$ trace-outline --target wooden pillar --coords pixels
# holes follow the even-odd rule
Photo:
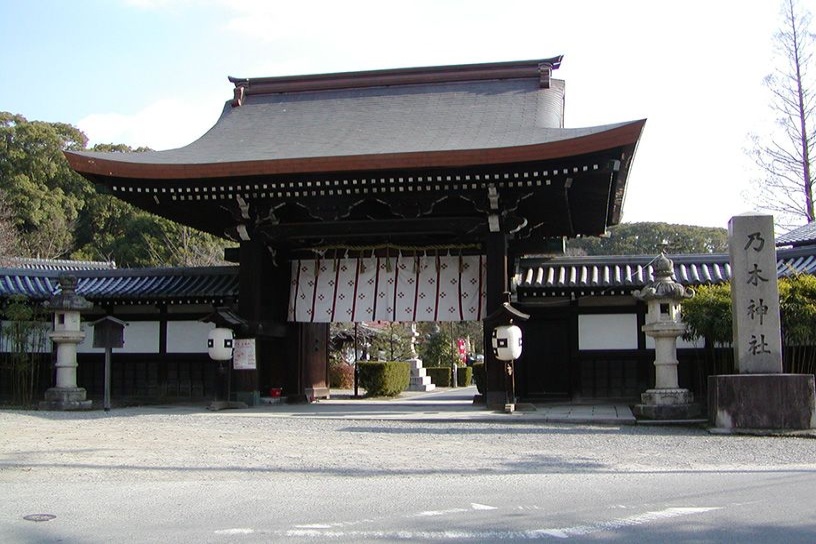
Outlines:
[[[301,374],[303,393],[307,400],[311,400],[329,397],[328,357],[329,329],[329,323],[299,323],[300,332],[299,361],[302,370]]]
[[[155,385],[155,389],[147,378],[149,394],[156,393],[152,395],[163,399],[167,396],[168,368],[169,360],[167,356],[168,311],[167,304],[158,304],[159,316],[159,347],[158,345],[159,354],[157,366],[157,380]]]
[[[287,254],[279,251],[274,258],[264,243],[251,241],[240,244],[240,279],[239,314],[250,323],[251,334],[256,340],[256,352],[257,370],[245,370],[233,371],[232,389],[235,400],[246,402],[255,402],[271,388],[282,388],[285,396],[289,402],[301,402],[316,398],[327,398],[329,394],[328,379],[328,353],[329,325],[325,323],[287,323],[291,275],[291,269]]]
[[[292,327],[286,323],[291,274],[288,260],[279,254],[274,261],[272,255],[264,242],[254,241],[241,242],[240,250],[239,293],[239,315],[250,323],[249,336],[256,339],[256,370],[233,370],[231,386],[234,400],[246,402],[251,405],[257,404],[261,395],[266,395],[270,387],[285,387],[292,366],[297,367],[296,359],[297,354],[288,348],[287,338],[293,334]],[[289,359],[295,360],[294,366]]]
[[[507,240],[505,234],[500,232],[492,232],[487,235],[486,251],[487,255],[486,277],[486,310],[485,315],[490,315],[497,311],[505,300],[505,292],[509,289],[507,264],[508,260],[508,253]],[[488,408],[495,409],[503,409],[507,401],[506,395],[504,363],[495,358],[491,344],[491,336],[493,328],[500,323],[483,320],[484,336],[484,349],[487,384],[486,389],[486,400]]]

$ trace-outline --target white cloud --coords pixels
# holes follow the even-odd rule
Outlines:
[[[92,114],[80,120],[77,125],[89,137],[89,145],[101,143],[126,144],[132,147],[146,146],[156,150],[169,149],[184,146],[200,137],[215,123],[220,112],[213,109],[218,107],[219,99],[211,97],[201,97],[195,100],[163,99],[155,102],[132,114],[110,113]]]
[[[155,11],[169,9],[176,9],[195,4],[197,0],[123,0],[123,3],[128,6],[144,10],[150,10]],[[198,1],[199,4],[203,2]]]

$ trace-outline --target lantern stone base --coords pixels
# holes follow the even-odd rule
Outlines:
[[[85,398],[87,394],[85,388],[73,387],[54,387],[45,391],[45,400],[39,403],[39,410],[46,411],[71,411],[88,410],[92,409],[92,401]]]
[[[713,427],[722,429],[769,430],[803,430],[816,428],[816,395],[814,391],[814,374],[740,374],[708,376],[708,396],[709,422]]]
[[[650,389],[641,395],[641,404],[634,405],[633,412],[638,419],[659,420],[687,420],[697,418],[701,415],[701,408],[699,404],[695,404],[693,394],[687,389],[675,388],[671,389]]]

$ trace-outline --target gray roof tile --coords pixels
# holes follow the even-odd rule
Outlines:
[[[812,222],[797,228],[777,237],[776,244],[778,246],[786,246],[788,245],[797,246],[809,244],[816,244],[816,222]]]
[[[599,294],[609,291],[617,294],[639,288],[653,280],[652,256],[591,256],[579,257],[526,258],[520,261],[516,282],[517,289],[522,293],[537,293],[547,295],[557,295],[578,290],[589,291]],[[680,283],[689,286],[718,283],[729,281],[731,276],[728,254],[707,254],[703,255],[671,255],[674,265],[674,279]],[[801,273],[816,274],[816,246],[809,247],[777,250],[777,271],[779,278]]]
[[[544,144],[597,134],[631,123],[619,123],[596,127],[563,129],[564,81],[552,79],[548,88],[543,88],[536,76],[384,85],[355,88],[332,88],[324,90],[297,90],[248,94],[236,108],[228,100],[217,123],[198,140],[178,149],[137,153],[106,153],[80,152],[75,155],[125,163],[159,165],[207,165],[242,162],[492,149]]]
[[[222,301],[226,298],[238,298],[238,266],[222,267],[133,269],[71,271],[78,278],[77,293],[96,303],[113,302],[167,302],[171,303],[192,302],[208,303]],[[61,271],[0,268],[0,298],[15,295],[23,295],[37,301],[47,300],[59,291],[58,279]]]

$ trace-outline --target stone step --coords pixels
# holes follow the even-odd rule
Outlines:
[[[431,384],[431,378],[428,376],[423,376],[421,377],[411,377],[410,380],[410,384],[413,385],[424,385]]]
[[[422,384],[412,384],[408,386],[408,391],[421,391],[425,392],[434,390],[436,388],[435,384],[431,383],[426,383]]]

